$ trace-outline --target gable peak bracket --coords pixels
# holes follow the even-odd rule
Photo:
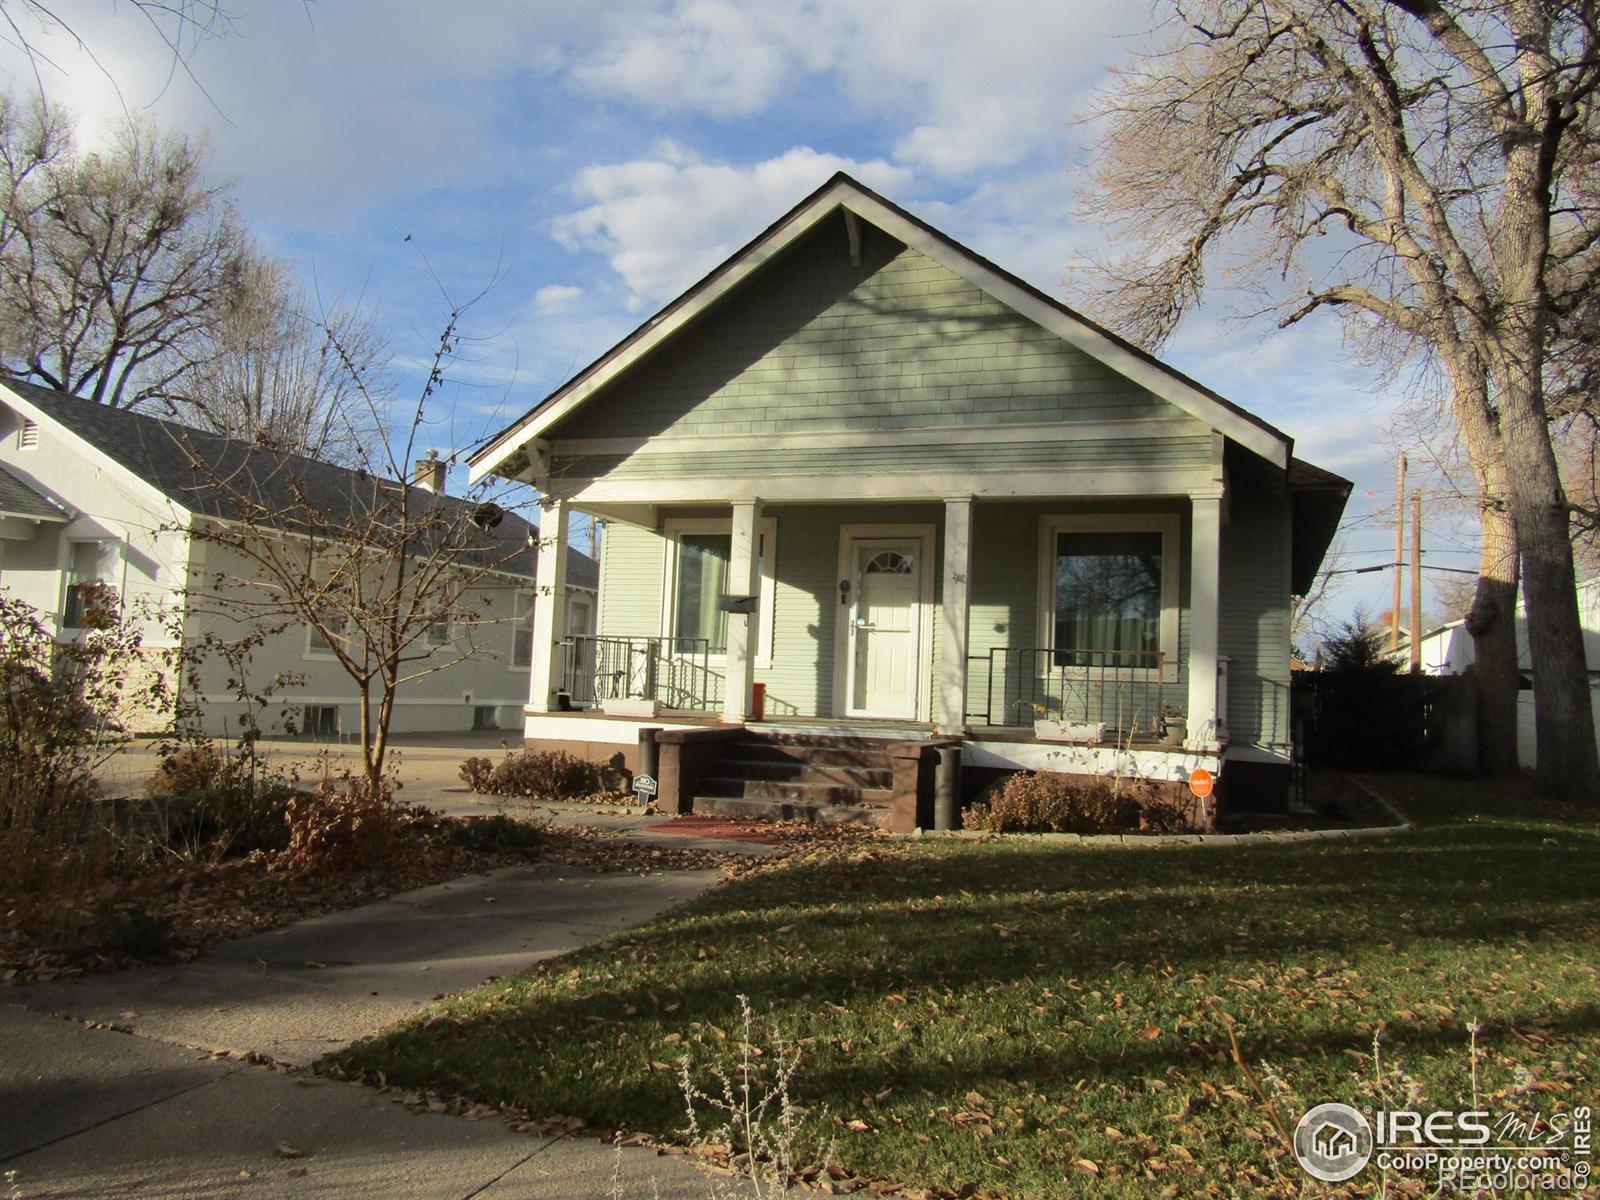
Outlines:
[[[846,207],[843,209],[847,236],[848,249],[851,265],[857,267],[861,266],[861,238],[860,219],[852,209]]]

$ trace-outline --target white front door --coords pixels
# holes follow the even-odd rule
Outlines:
[[[848,715],[906,719],[914,719],[918,710],[923,565],[919,560],[922,541],[914,539],[861,539],[853,541],[851,553],[851,585],[847,642],[847,675]]]

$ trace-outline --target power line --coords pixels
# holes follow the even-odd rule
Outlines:
[[[1392,570],[1401,565],[1393,562],[1388,562],[1375,565],[1352,568],[1345,568],[1330,570],[1323,573],[1330,576],[1335,575],[1373,573],[1381,571]],[[1423,570],[1429,570],[1478,576],[1479,571],[1475,569],[1460,568],[1423,563],[1421,566]]]

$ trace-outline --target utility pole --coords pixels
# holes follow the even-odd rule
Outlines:
[[[1397,459],[1396,523],[1393,590],[1391,613],[1389,648],[1392,652],[1398,649],[1400,637],[1400,617],[1402,605],[1402,581],[1404,554],[1405,510],[1405,494],[1407,470],[1407,457],[1402,452]]]
[[[1420,673],[1422,664],[1422,552],[1421,548],[1422,526],[1422,492],[1418,489],[1412,492],[1411,587],[1411,614],[1410,669],[1412,673]]]

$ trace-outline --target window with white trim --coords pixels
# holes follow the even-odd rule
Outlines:
[[[683,519],[668,520],[663,529],[667,544],[664,607],[664,635],[672,639],[674,652],[688,655],[706,650],[713,659],[726,656],[728,615],[717,606],[720,596],[728,592],[732,539],[732,518]],[[775,586],[776,520],[764,517],[758,525],[757,552],[760,589],[757,665],[770,665]]]
[[[1054,666],[1153,670],[1159,666],[1168,677],[1176,677],[1178,641],[1178,517],[1174,514],[1110,516],[1093,515],[1052,517],[1045,519],[1041,550],[1041,645],[1051,649]]]
[[[513,611],[513,623],[512,667],[531,667],[533,643],[533,614],[535,594],[531,589],[521,589],[514,592]]]
[[[348,640],[355,630],[354,622],[347,616],[340,622],[338,604],[326,601],[320,608],[319,623],[305,622],[306,639],[304,658],[335,658],[335,649],[325,634],[336,626],[342,626],[342,635]],[[313,568],[313,577],[320,584],[327,588],[332,570],[323,564]]]
[[[454,628],[451,620],[447,614],[430,623],[426,630],[426,639],[428,646],[432,649],[441,649],[450,646],[454,639]]]
[[[89,613],[97,603],[105,603],[107,599],[114,603],[121,563],[121,544],[110,539],[70,542],[62,626],[71,629],[83,628]]]

